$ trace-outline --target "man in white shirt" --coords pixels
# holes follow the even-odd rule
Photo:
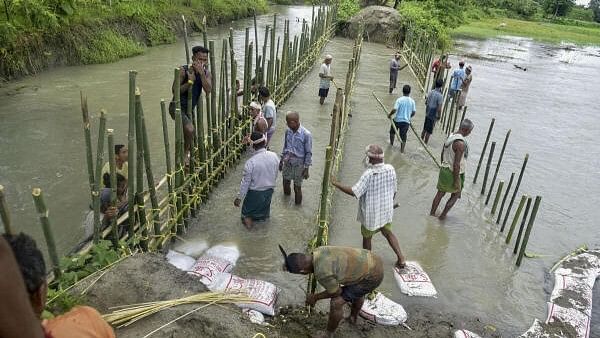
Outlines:
[[[265,220],[270,217],[270,210],[271,200],[278,173],[279,161],[278,155],[266,149],[267,141],[265,134],[258,132],[253,132],[250,138],[253,147],[255,151],[245,164],[238,197],[234,201],[234,206],[239,207],[243,199],[241,215],[243,224],[249,229],[253,226],[254,222]]]
[[[331,69],[332,55],[326,55],[323,63],[320,68],[319,74],[320,80],[319,90],[320,104],[323,105],[325,99],[328,95],[330,84],[334,78],[331,74]]]
[[[332,177],[331,184],[350,196],[353,196],[359,199],[359,207],[357,219],[361,224],[361,232],[363,239],[363,248],[371,251],[371,239],[374,234],[381,232],[388,242],[397,256],[397,260],[396,267],[400,269],[405,268],[405,259],[401,252],[398,240],[391,230],[394,207],[394,200],[397,189],[397,180],[395,170],[392,165],[384,163],[384,153],[381,146],[372,144],[366,147],[365,167],[367,168],[357,183],[351,187],[342,185]]]

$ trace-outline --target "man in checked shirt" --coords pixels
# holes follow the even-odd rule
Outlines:
[[[382,148],[378,145],[372,144],[366,147],[365,166],[367,168],[355,185],[351,187],[343,185],[336,181],[334,177],[331,177],[331,184],[350,196],[353,196],[359,199],[359,206],[357,219],[361,224],[361,232],[363,239],[363,248],[369,250],[372,248],[371,239],[374,234],[381,232],[387,240],[397,257],[396,267],[400,269],[405,268],[405,259],[401,252],[398,240],[391,230],[394,207],[394,200],[397,189],[397,181],[394,166],[384,163],[384,153]]]
[[[293,111],[288,111],[286,115],[286,121],[288,128],[285,133],[284,140],[284,145],[281,160],[279,164],[279,170],[282,171],[284,195],[288,196],[292,194],[290,185],[293,180],[294,184],[295,204],[299,206],[302,202],[302,191],[301,189],[302,181],[309,178],[309,168],[312,163],[312,136],[309,130],[301,126],[298,113]]]

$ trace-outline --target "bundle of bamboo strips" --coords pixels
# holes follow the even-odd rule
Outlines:
[[[218,304],[231,304],[246,303],[252,300],[246,294],[228,294],[216,292],[205,292],[182,298],[171,300],[151,302],[135,304],[114,307],[111,309],[119,309],[111,313],[102,316],[109,324],[121,327],[127,326],[139,320],[161,311],[175,306],[182,305],[199,303]]]

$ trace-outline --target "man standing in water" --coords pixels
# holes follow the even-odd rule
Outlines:
[[[459,63],[459,69],[455,69],[453,73],[452,72],[452,77],[449,94],[452,99],[455,99],[454,95],[461,89],[461,87],[466,75],[464,68],[464,61],[461,60]]]
[[[384,163],[384,153],[382,148],[378,145],[371,144],[365,148],[366,155],[365,162],[366,170],[355,185],[351,187],[343,185],[336,181],[334,177],[331,178],[331,184],[343,192],[358,199],[359,203],[357,220],[361,223],[361,232],[363,239],[363,248],[371,251],[372,243],[372,236],[379,232],[382,233],[397,256],[397,261],[396,266],[402,269],[405,265],[405,259],[401,252],[398,240],[391,230],[394,207],[394,200],[397,189],[397,181],[394,166]]]
[[[433,200],[430,215],[434,217],[442,198],[446,193],[450,193],[451,195],[439,217],[440,220],[446,219],[447,214],[456,202],[461,196],[461,192],[463,188],[464,182],[466,163],[466,159],[468,156],[468,145],[465,139],[472,131],[474,124],[468,119],[464,119],[461,123],[459,129],[456,133],[450,135],[444,144],[441,155],[441,159],[442,165],[440,169],[437,186],[438,191]]]
[[[382,259],[368,250],[347,247],[329,246],[322,246],[315,249],[311,254],[295,253],[289,255],[279,246],[285,260],[284,269],[291,273],[304,275],[314,273],[315,279],[326,289],[320,293],[308,294],[306,300],[307,305],[314,306],[318,300],[330,299],[329,317],[326,331],[312,337],[333,337],[333,336],[344,314],[343,306],[347,303],[351,304],[350,322],[356,323],[358,315],[363,304],[365,296],[376,289],[381,283],[384,276]]]
[[[187,163],[194,135],[194,127],[192,121],[192,116],[188,114],[188,92],[191,91],[192,99],[192,111],[196,108],[203,88],[206,93],[210,93],[212,89],[212,77],[208,67],[208,58],[209,50],[202,46],[196,46],[192,48],[192,65],[182,65],[179,79],[180,93],[180,102],[183,125],[184,137],[184,146],[186,154],[186,163]],[[175,91],[175,82],[173,85],[173,94]],[[174,110],[171,112],[174,114]]]
[[[261,86],[258,90],[259,95],[259,99],[262,104],[262,115],[266,120],[268,125],[267,134],[267,147],[275,131],[276,125],[276,106],[274,102],[270,97],[270,92],[267,87]]]
[[[270,210],[271,200],[278,173],[278,167],[279,159],[276,153],[266,150],[267,140],[265,133],[253,132],[250,138],[253,147],[255,151],[250,158],[245,163],[238,197],[234,201],[234,206],[239,207],[243,199],[243,203],[241,213],[242,222],[248,229],[252,228],[255,221],[261,221],[270,217]]]
[[[286,120],[288,128],[285,133],[284,140],[284,144],[281,161],[278,169],[282,171],[283,179],[283,189],[286,196],[291,195],[291,183],[293,180],[295,197],[295,204],[299,206],[302,202],[302,181],[309,178],[309,168],[312,164],[312,134],[300,124],[298,112],[289,111],[286,115]]]
[[[121,144],[114,145],[114,152],[116,168],[116,173],[125,176],[123,177],[128,177],[128,149],[125,145]],[[102,169],[102,176],[104,177],[105,173],[110,175],[110,171],[109,162],[106,162]],[[108,186],[104,185],[105,189]]]
[[[461,86],[461,93],[458,102],[459,109],[461,109],[465,106],[468,93],[470,85],[472,81],[472,68],[470,65],[466,67],[465,75],[466,74]]]
[[[400,66],[399,67],[400,54],[396,53],[393,58],[390,62],[390,76],[389,93],[391,94],[396,87],[397,79],[398,74]]]
[[[447,55],[446,54],[442,54],[440,58],[436,59],[432,65],[432,71],[434,74],[434,87],[437,80],[442,80],[442,82],[445,81],[446,71],[450,69],[452,67],[451,66],[447,59]]]
[[[249,104],[249,110],[253,125],[252,132],[258,132],[262,134],[266,134],[268,129],[268,123],[266,119],[262,116],[261,109],[261,105],[254,101]],[[249,134],[244,137],[243,144],[251,144],[251,134]]]
[[[428,95],[426,99],[426,115],[423,129],[421,137],[427,145],[430,136],[433,132],[434,127],[437,120],[439,120],[441,113],[443,101],[443,96],[442,92],[443,80],[440,79],[435,82],[435,89],[431,90]]]
[[[405,146],[407,138],[407,132],[410,125],[411,117],[415,115],[416,111],[416,105],[414,100],[410,97],[411,87],[408,85],[403,85],[403,96],[396,100],[394,107],[387,117],[389,118],[395,114],[393,121],[394,125],[390,126],[390,143],[393,147],[396,130],[397,129],[400,135],[401,141],[401,153],[404,153]]]
[[[331,74],[331,69],[332,55],[326,55],[323,63],[320,68],[319,74],[320,80],[319,90],[320,104],[323,105],[326,97],[328,96],[331,81],[335,78]]]

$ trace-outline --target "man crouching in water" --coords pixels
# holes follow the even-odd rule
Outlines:
[[[333,337],[336,330],[343,316],[343,306],[347,303],[351,303],[351,313],[349,318],[351,323],[356,323],[358,314],[364,302],[364,296],[375,290],[381,283],[383,279],[383,264],[381,258],[368,250],[337,246],[324,246],[314,249],[311,254],[295,253],[287,255],[282,247],[280,246],[285,262],[284,268],[290,273],[307,275],[313,273],[316,280],[326,289],[319,293],[307,295],[306,304],[313,307],[317,301],[330,298],[330,306],[327,332],[320,332],[313,337]]]

